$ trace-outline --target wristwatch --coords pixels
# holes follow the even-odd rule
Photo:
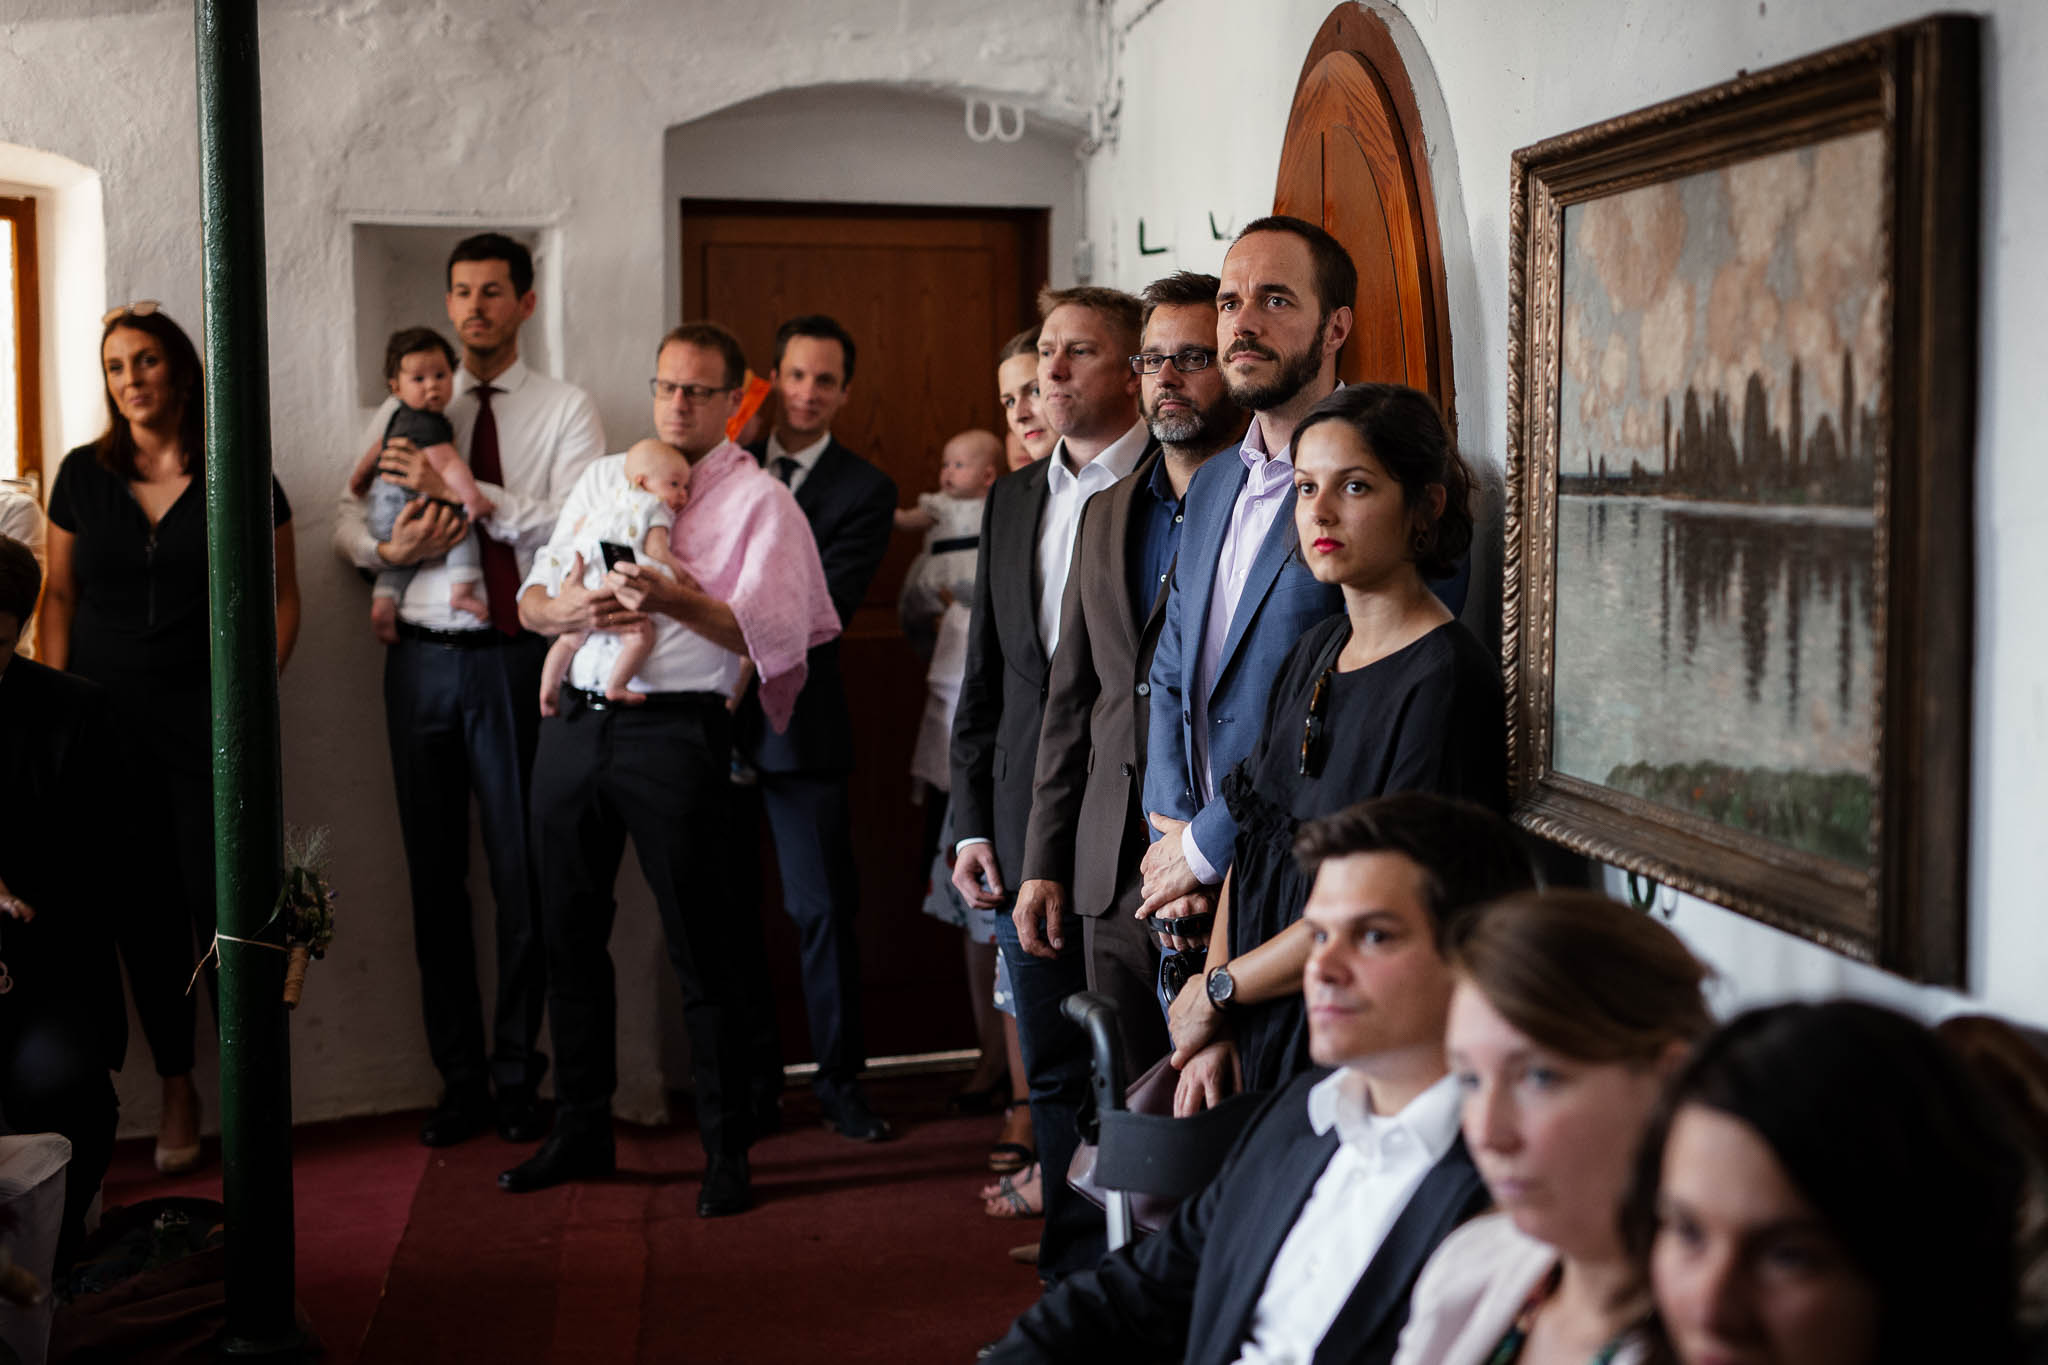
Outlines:
[[[1205,979],[1206,994],[1213,1007],[1221,1013],[1228,1010],[1234,997],[1234,983],[1227,965],[1222,965],[1210,970]]]

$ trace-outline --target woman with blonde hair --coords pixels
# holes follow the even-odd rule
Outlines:
[[[1619,1214],[1638,1146],[1667,1080],[1713,1023],[1701,990],[1708,971],[1663,924],[1589,891],[1554,891],[1510,897],[1470,917],[1449,951],[1456,981],[1445,1038],[1450,1068],[1463,1093],[1462,1125],[1466,1142],[1499,1211],[1464,1226],[1443,1243],[1419,1279],[1395,1365],[1631,1365],[1642,1360],[1649,1299],[1624,1240]]]

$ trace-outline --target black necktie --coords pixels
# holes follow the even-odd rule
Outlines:
[[[798,461],[792,457],[784,456],[775,458],[774,465],[774,471],[777,477],[787,486],[792,485],[793,479],[800,466]]]

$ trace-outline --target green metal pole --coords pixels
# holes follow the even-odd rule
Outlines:
[[[259,65],[255,0],[195,0],[202,192],[213,755],[224,1201],[227,1209],[225,1355],[242,1358],[298,1355],[307,1345],[296,1323],[288,1033],[282,990],[285,954],[233,939],[281,941],[281,930],[268,923],[281,880],[282,832],[269,424]]]

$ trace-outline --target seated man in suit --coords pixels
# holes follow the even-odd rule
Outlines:
[[[100,816],[107,808],[111,764],[106,752],[106,697],[96,685],[14,654],[19,633],[35,609],[42,574],[30,547],[0,534],[0,801],[8,812],[6,838],[0,838],[0,940],[4,940],[4,963],[0,963],[0,1108],[12,1132],[59,1132],[72,1143],[56,1262],[60,1270],[73,1262],[85,1234],[85,1218],[112,1156],[118,1102],[108,1073],[122,1064],[127,1024],[110,930],[119,892],[110,879],[109,842],[120,839]]]
[[[1414,1280],[1438,1243],[1488,1201],[1459,1133],[1459,1095],[1444,1063],[1443,1038],[1452,980],[1441,949],[1460,916],[1533,881],[1513,827],[1479,806],[1410,792],[1366,802],[1305,826],[1295,847],[1315,879],[1305,913],[1316,940],[1304,974],[1312,1055],[1319,1067],[1272,1094],[1207,1190],[1185,1202],[1165,1231],[1109,1254],[1095,1270],[1067,1278],[1021,1317],[987,1358],[1005,1362],[1174,1358],[1196,1365],[1314,1359],[1320,1365],[1383,1365],[1395,1352]]]

